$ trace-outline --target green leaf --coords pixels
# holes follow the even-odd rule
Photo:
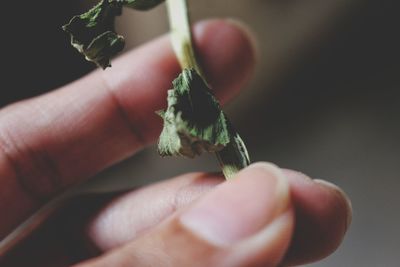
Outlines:
[[[159,139],[158,148],[160,155],[164,156],[171,155],[179,155],[186,156],[191,158],[204,152],[216,152],[222,150],[231,140],[233,136],[229,128],[229,122],[226,116],[220,108],[219,103],[210,91],[201,76],[193,69],[185,69],[173,82],[173,89],[168,91],[168,109],[159,115],[164,119],[164,126]]]
[[[104,69],[110,66],[110,59],[124,48],[124,41],[123,37],[115,33],[114,26],[115,17],[121,14],[122,10],[122,2],[118,1],[113,1],[103,0],[94,7],[85,13],[72,18],[69,23],[63,26],[63,30],[69,33],[71,37],[71,43],[78,51],[84,55],[87,60],[93,62]]]
[[[63,30],[69,33],[71,37],[71,43],[78,51],[84,55],[87,60],[93,62],[104,69],[110,66],[110,59],[124,49],[125,42],[123,37],[115,32],[115,17],[122,14],[122,7],[125,6],[140,10],[147,10],[154,7],[164,0],[103,0],[87,12],[83,14],[75,16],[71,19],[69,23],[63,26]]]

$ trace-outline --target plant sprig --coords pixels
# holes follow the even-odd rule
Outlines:
[[[226,179],[230,178],[241,169],[247,166],[250,162],[248,153],[243,141],[230,122],[226,115],[222,110],[219,103],[212,93],[196,57],[193,46],[186,0],[166,0],[170,23],[172,44],[176,55],[183,72],[173,81],[173,88],[168,91],[168,106],[166,110],[158,112],[163,119],[164,123],[163,129],[158,142],[158,150],[161,156],[167,156],[171,155],[193,157],[206,152],[216,153],[219,162]],[[74,16],[71,21],[62,28],[71,35],[71,44],[81,53],[85,55],[86,59],[93,62],[104,69],[110,66],[110,59],[124,48],[124,38],[115,32],[114,25],[115,17],[121,14],[123,6],[141,10],[151,9],[164,0],[101,0],[96,6],[82,15]]]

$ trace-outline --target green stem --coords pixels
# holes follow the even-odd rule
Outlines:
[[[219,162],[223,173],[226,179],[232,178],[238,172],[242,169],[246,167],[250,164],[250,160],[248,152],[246,147],[243,141],[239,135],[236,131],[232,130],[234,133],[231,141],[220,151],[215,153]]]
[[[178,59],[180,65],[182,69],[188,69],[192,68],[196,70],[199,74],[202,74],[202,71],[196,59],[195,52],[193,47],[190,26],[189,17],[186,0],[166,0],[167,7],[169,20],[171,32],[171,37],[173,48]]]
[[[166,0],[171,33],[172,45],[180,65],[182,69],[195,69],[202,77],[207,84],[207,81],[201,68],[196,59],[195,51],[193,47],[191,30],[187,5],[187,0]],[[235,130],[231,127],[233,132],[232,137],[233,140],[223,149],[216,153],[217,158],[221,167],[223,173],[226,179],[233,177],[239,170],[249,165],[250,163],[249,157],[245,146],[242,140]]]

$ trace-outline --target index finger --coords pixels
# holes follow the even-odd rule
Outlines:
[[[153,113],[165,105],[166,91],[179,71],[179,67],[167,38],[163,37],[132,52],[116,60],[112,69],[105,72],[97,71],[82,79],[46,95],[12,105],[0,111],[0,215],[2,219],[0,227],[0,237],[2,237],[46,201],[69,186],[78,183],[105,168],[129,156],[142,147],[154,141],[160,130],[161,120]],[[195,28],[194,35],[199,54],[216,95],[224,101],[234,95],[247,79],[254,64],[254,54],[252,45],[246,32],[235,24],[221,20],[202,23]]]

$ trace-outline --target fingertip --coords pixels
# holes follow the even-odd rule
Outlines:
[[[197,23],[194,29],[194,38],[199,54],[199,58],[209,81],[218,98],[224,103],[238,93],[239,91],[249,79],[254,71],[256,60],[256,39],[247,26],[242,23],[232,19],[212,19]]]
[[[268,177],[268,179],[273,179],[277,182],[276,189],[276,199],[280,199],[280,211],[285,210],[290,203],[290,189],[288,180],[281,168],[274,164],[269,162],[257,162],[250,165],[237,174],[237,176],[244,176],[244,180],[252,176],[264,177]]]
[[[312,179],[302,173],[290,170],[284,170],[285,175],[289,178],[291,193],[296,215],[296,226],[294,235],[290,249],[286,256],[285,261],[289,266],[302,264],[319,260],[326,257],[335,251],[341,243],[351,221],[351,205],[347,197],[342,190],[335,185],[325,181],[317,180]]]
[[[338,202],[342,203],[343,209],[344,210],[346,214],[345,219],[346,217],[345,227],[344,227],[346,232],[350,225],[351,224],[353,211],[352,204],[350,199],[347,195],[341,188],[334,184],[325,180],[319,179],[314,179],[314,182],[329,190],[337,195],[338,201]]]
[[[218,186],[211,192],[202,198],[181,216],[181,222],[192,231],[211,243],[221,246],[228,246],[245,239],[255,234],[266,226],[282,214],[291,209],[289,194],[288,184],[280,169],[271,164],[265,163],[258,163],[249,166],[238,173],[235,178],[228,181]]]
[[[259,41],[258,43],[257,35],[253,29],[248,25],[239,19],[235,18],[229,18],[225,19],[226,24],[231,24],[232,26],[237,28],[240,32],[241,31],[245,38],[246,39],[250,42],[250,46],[251,50],[253,53],[253,59],[256,63],[259,53],[260,55]]]
[[[235,18],[225,18],[223,19],[217,18],[200,21],[196,23],[194,28],[194,32],[198,37],[203,38],[209,36],[210,33],[212,39],[216,33],[224,31],[231,31],[236,33],[238,38],[243,40],[246,46],[249,46],[250,50],[254,55],[258,54],[258,41],[255,33],[250,26],[245,23],[239,19]]]

